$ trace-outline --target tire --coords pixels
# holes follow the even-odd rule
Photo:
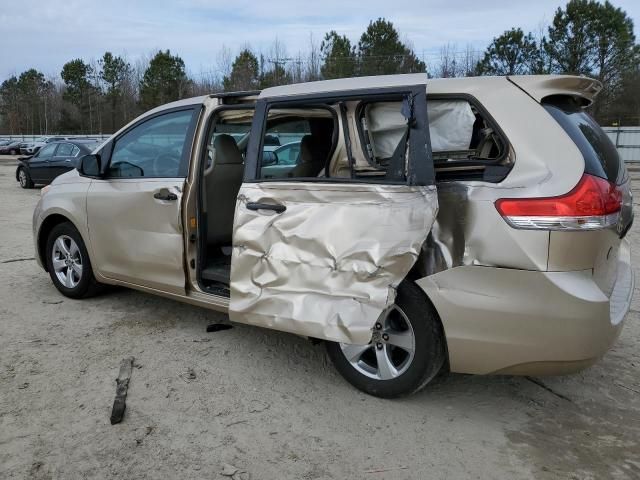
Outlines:
[[[347,381],[360,390],[371,395],[384,398],[392,398],[407,395],[421,390],[438,374],[445,362],[446,352],[444,334],[438,314],[423,292],[415,283],[405,280],[398,288],[396,302],[379,320],[374,328],[373,339],[368,346],[347,345],[334,342],[326,342],[327,352],[337,370]],[[380,369],[378,361],[381,355],[390,360],[386,364],[393,367]],[[409,345],[408,340],[412,336],[413,353],[403,347],[394,346],[394,343]],[[353,358],[349,361],[347,355]]]
[[[16,150],[11,150],[10,153],[10,155],[17,155],[17,154]]]
[[[18,180],[20,184],[20,186],[24,189],[28,189],[33,188],[34,184],[29,174],[24,168],[20,168],[18,172]]]
[[[80,234],[72,224],[65,222],[55,226],[48,235],[45,252],[47,268],[54,286],[64,295],[70,298],[78,299],[93,296],[101,290],[101,286],[95,279],[87,250]]]

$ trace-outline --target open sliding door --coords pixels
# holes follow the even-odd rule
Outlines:
[[[432,227],[438,209],[426,109],[426,85],[261,99],[257,104],[246,162],[245,178],[237,199],[234,225],[231,282],[230,317],[232,321],[257,325],[311,337],[347,343],[366,344],[371,340],[371,330],[381,313],[394,303],[396,288],[412,268]],[[285,145],[298,143],[300,153],[296,159],[286,158],[291,168],[282,168],[281,178],[266,177],[265,172],[273,173],[273,164],[280,161],[265,144],[276,138]]]

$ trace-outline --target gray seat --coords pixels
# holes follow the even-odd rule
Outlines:
[[[330,142],[328,146],[326,141],[319,141],[312,135],[306,135],[301,139],[299,158],[297,164],[288,174],[289,177],[317,177],[324,167],[327,158]]]
[[[207,176],[206,184],[208,244],[222,246],[231,245],[234,214],[237,195],[242,183],[244,170],[243,157],[234,139],[229,135],[223,134],[216,137],[214,144],[215,158],[212,170]]]

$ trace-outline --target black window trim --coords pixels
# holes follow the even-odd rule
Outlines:
[[[187,105],[163,110],[147,116],[132,124],[113,138],[98,152],[101,157],[101,178],[105,180],[153,179],[172,178],[187,178],[190,166],[190,161],[194,144],[196,128],[204,106],[201,102],[195,104]],[[163,115],[179,112],[182,111],[192,111],[192,116],[185,137],[182,154],[177,176],[141,176],[119,177],[109,177],[107,173],[114,147],[118,140],[135,128],[147,122]]]

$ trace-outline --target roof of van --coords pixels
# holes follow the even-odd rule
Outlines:
[[[503,88],[510,85],[515,85],[539,102],[544,98],[551,95],[568,95],[580,97],[586,104],[590,104],[603,86],[596,80],[586,77],[563,75],[487,76],[430,79],[423,73],[344,78],[285,85],[268,88],[261,91],[215,93],[208,95],[183,99],[163,105],[143,114],[144,116],[172,108],[201,104],[208,98],[219,98],[255,96],[259,93],[259,98],[265,98],[327,93],[349,90],[357,90],[409,86],[426,84],[429,93],[464,93],[476,91],[483,88]]]
[[[405,74],[347,78],[301,83],[267,88],[260,93],[260,98],[327,93],[348,90],[357,90],[373,88],[397,87],[426,84],[429,93],[464,93],[483,88],[498,88],[513,84],[539,102],[544,98],[550,95],[569,95],[581,97],[586,103],[591,103],[602,87],[599,81],[586,77],[563,75],[488,76],[429,79],[425,73],[419,74]]]

